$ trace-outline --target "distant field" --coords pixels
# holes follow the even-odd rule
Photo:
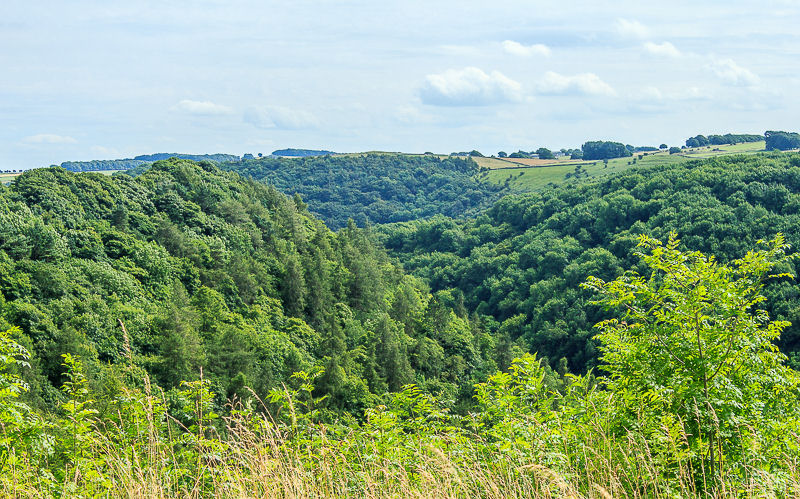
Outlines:
[[[763,152],[765,148],[765,141],[744,143],[732,145],[720,145],[686,149],[677,154],[670,154],[664,151],[635,154],[631,157],[611,159],[606,167],[602,161],[551,161],[547,164],[540,163],[548,160],[534,160],[512,159],[512,161],[523,161],[530,162],[531,166],[512,168],[507,161],[491,158],[475,158],[478,164],[493,169],[480,175],[483,180],[503,185],[507,180],[510,187],[525,190],[538,190],[551,183],[558,184],[574,177],[576,166],[580,165],[581,174],[579,178],[590,178],[623,171],[635,166],[646,166],[660,164],[674,164],[697,159],[736,154],[752,154]],[[535,167],[533,161],[539,162]],[[633,158],[637,160],[634,165]]]
[[[12,181],[15,177],[19,175],[19,173],[0,173],[0,183],[6,183]]]
[[[511,165],[504,161],[500,159],[487,157],[474,157],[472,158],[480,167],[494,169],[499,168],[505,168],[514,165]]]
[[[518,166],[537,167],[560,165],[578,164],[583,162],[579,160],[561,159],[546,160],[540,159],[516,158],[508,158],[472,157],[480,167],[495,169],[501,169],[514,168]]]
[[[706,158],[723,155],[736,154],[744,154],[762,152],[765,150],[765,141],[758,141],[760,142],[744,143],[729,145],[713,145],[695,148],[687,149],[681,152],[681,155],[697,159]]]
[[[571,174],[569,178],[575,178],[576,167],[580,165],[581,174],[580,178],[590,178],[623,171],[635,166],[646,166],[650,165],[679,163],[691,160],[691,158],[659,152],[660,153],[650,153],[638,160],[638,154],[632,157],[611,159],[606,167],[602,161],[584,161],[578,162],[572,161],[566,164],[556,164],[552,166],[525,167],[506,169],[494,169],[481,175],[484,180],[499,184],[505,183],[508,178],[509,187],[526,190],[537,190],[544,187],[550,183],[558,184],[568,180],[567,174]],[[635,157],[637,162],[633,163]]]
[[[518,158],[505,158],[501,160],[506,164],[506,167],[512,167],[515,165],[529,166],[533,167],[550,166],[574,164],[572,165],[583,163],[583,160],[561,159],[540,159]]]

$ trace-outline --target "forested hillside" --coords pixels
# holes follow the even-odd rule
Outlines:
[[[474,178],[480,169],[470,158],[440,157],[429,155],[416,156],[399,154],[363,154],[299,158],[263,158],[225,164],[224,168],[258,180],[262,180],[289,194],[298,193],[308,205],[311,212],[323,219],[331,229],[346,227],[348,219],[353,219],[358,226],[415,220],[439,214],[454,217],[476,214],[497,199],[504,188]]]
[[[155,161],[168,159],[172,157],[197,161],[230,162],[239,160],[238,156],[227,154],[207,154],[199,155],[175,153],[158,153],[154,154],[140,155],[133,158],[109,160],[75,161],[70,161],[62,162],[59,166],[70,171],[79,172],[94,171],[117,170],[126,170],[150,164]]]
[[[633,251],[640,235],[664,238],[671,229],[679,233],[687,246],[712,254],[724,262],[739,257],[757,241],[783,231],[794,248],[800,244],[800,154],[763,154],[755,156],[731,156],[679,164],[638,168],[598,180],[569,184],[531,194],[507,196],[474,220],[458,221],[443,217],[379,227],[385,244],[410,272],[427,280],[434,290],[444,290],[459,298],[467,309],[489,317],[499,344],[517,344],[521,350],[538,352],[556,366],[565,357],[571,370],[580,372],[598,364],[594,324],[609,315],[591,302],[593,293],[578,286],[589,274],[611,280],[627,268],[637,268],[637,259]],[[800,367],[800,295],[797,286],[787,281],[769,285],[766,290],[771,316],[794,323],[783,335],[780,345],[795,367]]]
[[[27,397],[34,406],[50,410],[62,402],[63,353],[78,355],[86,366],[89,383],[105,397],[117,390],[118,365],[128,354],[167,391],[205,375],[219,404],[232,396],[249,397],[248,385],[261,398],[296,371],[320,368],[322,375],[314,395],[327,398],[320,408],[331,414],[347,411],[358,416],[384,393],[413,382],[455,401],[463,392],[468,401],[473,376],[494,369],[490,341],[478,324],[451,310],[449,294],[433,298],[422,281],[405,275],[363,231],[351,226],[335,234],[307,212],[304,205],[265,185],[217,169],[212,163],[172,159],[158,162],[139,177],[74,174],[59,168],[30,170],[0,191],[0,328],[21,327],[14,339],[32,351],[32,368],[24,373],[32,388]]]

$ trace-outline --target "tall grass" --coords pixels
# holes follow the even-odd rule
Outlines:
[[[671,455],[652,451],[649,441],[674,438],[665,427],[663,435],[643,436],[632,432],[619,438],[600,426],[584,426],[580,443],[537,455],[514,448],[501,450],[479,433],[470,434],[454,430],[421,435],[398,433],[396,440],[368,425],[346,428],[312,423],[294,428],[274,422],[269,416],[238,407],[213,428],[188,438],[192,431],[171,419],[167,429],[152,397],[138,399],[143,416],[136,431],[140,438],[132,445],[123,445],[132,429],[97,421],[85,452],[91,458],[80,466],[67,461],[61,483],[54,484],[21,455],[1,478],[5,497],[41,497],[46,496],[139,498],[206,497],[235,498],[378,497],[463,498],[605,498],[609,497],[664,498],[701,496],[714,497],[800,497],[800,484],[796,456],[772,464],[778,474],[747,466],[747,480],[740,474],[721,479],[717,487],[709,487],[702,470],[691,469],[691,461],[685,458],[680,434]],[[665,472],[665,462],[678,463]],[[526,421],[534,430],[537,423]]]
[[[515,360],[508,372],[499,372],[477,386],[475,413],[455,416],[412,384],[396,394],[385,404],[367,410],[363,421],[330,418],[321,423],[313,392],[314,374],[296,373],[300,388],[274,390],[266,403],[253,394],[246,402],[232,402],[218,416],[208,380],[183,383],[180,391],[167,393],[152,387],[145,372],[129,363],[126,382],[116,395],[100,402],[93,399],[78,359],[65,355],[68,376],[60,415],[40,416],[16,400],[26,387],[18,376],[1,370],[0,411],[0,490],[3,497],[220,498],[391,497],[450,498],[549,498],[800,497],[800,440],[796,432],[798,421],[765,420],[759,429],[741,423],[727,439],[737,444],[719,448],[713,474],[706,469],[710,449],[687,430],[693,425],[657,410],[658,404],[647,397],[631,399],[602,387],[592,376],[567,376],[555,387],[542,363],[530,354]],[[7,341],[0,346],[19,357],[5,356],[5,363],[26,364],[26,354],[20,346]]]

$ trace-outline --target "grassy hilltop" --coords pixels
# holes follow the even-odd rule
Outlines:
[[[538,190],[549,184],[559,184],[571,178],[592,178],[624,171],[634,166],[650,166],[681,163],[690,160],[738,154],[752,154],[764,151],[765,143],[761,141],[730,145],[730,144],[683,149],[680,153],[670,154],[665,151],[636,153],[631,157],[610,159],[606,165],[603,161],[561,160],[536,160],[535,166],[522,166],[518,164],[527,160],[490,158],[474,158],[479,165],[491,169],[479,177],[483,180],[500,185],[506,185],[510,188],[528,190]]]

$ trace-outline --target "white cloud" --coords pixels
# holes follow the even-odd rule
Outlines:
[[[243,118],[245,122],[249,123],[259,128],[293,130],[315,128],[319,126],[319,119],[311,112],[280,106],[267,106],[265,107],[253,107],[245,111]]]
[[[214,103],[209,101],[197,101],[184,99],[174,106],[174,109],[186,113],[196,115],[204,115],[208,116],[213,115],[223,115],[232,113],[232,108]]]
[[[543,44],[535,44],[527,46],[515,41],[509,40],[505,40],[502,44],[505,51],[510,54],[514,55],[527,57],[535,55],[548,57],[552,54],[550,48]]]
[[[737,64],[731,59],[721,59],[715,61],[710,65],[710,69],[724,82],[731,85],[740,86],[753,86],[758,84],[760,80],[756,74],[745,68]]]
[[[637,38],[641,39],[647,37],[649,33],[649,29],[639,21],[620,18],[615,22],[614,28],[617,34],[626,38]]]
[[[78,142],[72,137],[53,134],[37,134],[23,138],[23,142],[34,144],[74,144]]]
[[[620,111],[624,110],[625,113],[648,114],[659,114],[668,111],[671,98],[666,96],[659,88],[652,86],[648,86],[631,92],[621,104]]]
[[[664,96],[660,89],[652,86],[648,86],[641,90],[638,96],[639,100],[654,101],[658,101],[663,100]]]
[[[708,93],[697,87],[691,87],[679,92],[675,96],[676,100],[707,100],[711,98],[711,97]]]
[[[657,43],[651,42],[645,42],[644,47],[645,51],[652,55],[661,57],[678,58],[683,54],[670,42]]]
[[[448,70],[442,73],[428,75],[419,93],[423,103],[431,105],[448,106],[477,106],[519,101],[522,97],[522,88],[521,84],[497,71],[493,71],[488,74],[476,67],[468,67],[460,70]]]
[[[415,124],[426,124],[435,122],[439,119],[437,116],[422,112],[419,108],[412,106],[400,106],[395,111],[394,118],[401,123],[414,125]]]
[[[617,94],[613,88],[593,73],[583,73],[570,76],[563,75],[553,72],[547,71],[544,76],[536,85],[536,91],[541,94],[552,95],[599,95],[612,96]]]

